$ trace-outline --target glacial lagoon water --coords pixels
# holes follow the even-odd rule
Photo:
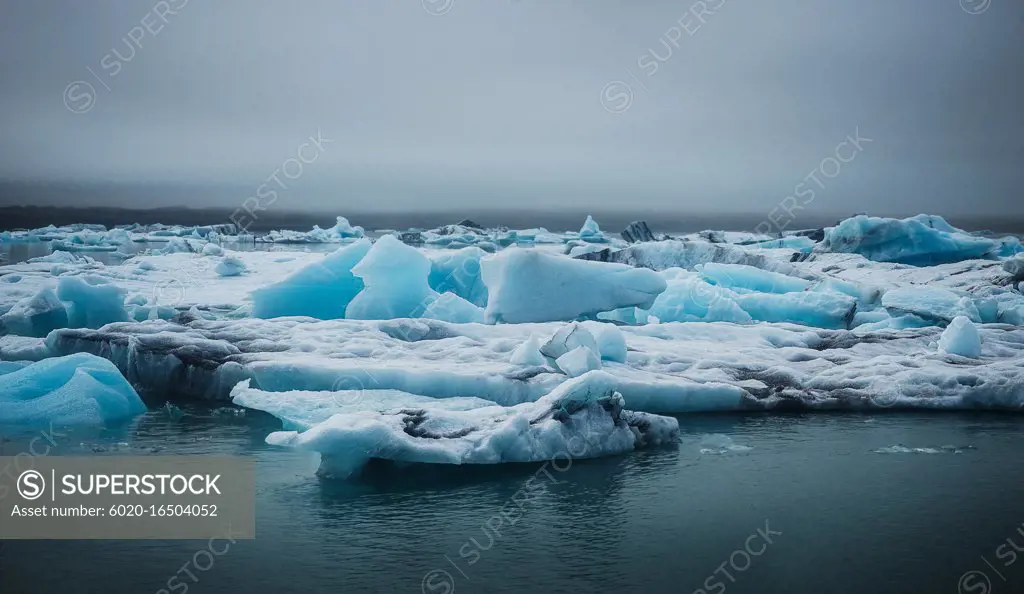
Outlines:
[[[224,454],[254,457],[257,469],[257,540],[214,543],[218,555],[196,554],[209,548],[207,541],[6,541],[0,548],[0,582],[3,592],[66,593],[70,587],[82,592],[160,592],[175,575],[191,593],[318,592],[418,592],[440,594],[497,592],[790,593],[1007,593],[1024,591],[1024,557],[1010,545],[1024,549],[1024,456],[1024,425],[1018,415],[982,413],[776,414],[681,415],[678,445],[598,460],[453,469],[376,467],[357,482],[336,482],[315,477],[319,456],[267,446],[263,440],[280,422],[261,413],[194,405],[173,412],[159,407],[119,429],[54,428],[54,445],[36,440],[35,452],[68,456]],[[4,456],[28,451],[39,430],[3,426],[0,447]]]

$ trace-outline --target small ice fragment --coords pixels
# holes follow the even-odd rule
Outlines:
[[[596,370],[601,368],[601,363],[599,358],[594,351],[584,346],[580,346],[565,354],[557,358],[556,363],[557,367],[563,372],[570,377],[578,377],[589,371]]]
[[[215,269],[218,275],[227,277],[240,275],[248,270],[244,261],[238,257],[229,255],[230,256],[224,256]]]
[[[541,352],[539,341],[536,335],[531,334],[528,340],[515,349],[510,358],[510,364],[520,366],[543,366],[547,364],[547,360]]]
[[[981,354],[981,337],[975,325],[966,316],[957,316],[943,332],[940,338],[938,347],[941,352],[972,358],[978,358]]]

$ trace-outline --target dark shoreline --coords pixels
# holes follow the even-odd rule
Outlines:
[[[346,216],[352,224],[371,229],[385,229],[432,228],[469,219],[485,227],[505,226],[511,228],[545,227],[552,231],[577,230],[590,213],[607,232],[619,232],[633,220],[646,220],[654,232],[694,232],[707,229],[733,231],[752,231],[769,217],[767,213],[727,214],[688,213],[641,210],[630,211],[590,210],[584,208],[558,211],[481,209],[477,210],[418,212],[376,212],[341,209],[337,213],[278,210],[272,209],[257,213],[260,217],[248,227],[251,232],[260,233],[276,229],[309,230],[315,225],[333,227],[337,215]],[[237,209],[165,207],[149,209],[132,209],[107,207],[0,206],[0,231],[79,223],[100,224],[110,227],[131,224],[205,225],[230,222]],[[998,233],[1024,233],[1024,217],[977,217],[946,217],[951,224],[972,231],[990,231]],[[832,225],[841,217],[816,215],[812,213],[796,211],[794,221],[786,230],[806,229]],[[243,211],[235,217],[240,221],[247,222],[252,219]],[[876,216],[910,216],[909,214],[867,213]]]

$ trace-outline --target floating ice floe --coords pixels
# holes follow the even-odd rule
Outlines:
[[[310,232],[301,232],[289,230],[275,230],[257,238],[257,241],[267,243],[292,244],[314,244],[346,242],[365,237],[365,230],[361,227],[351,225],[346,217],[338,216],[335,225],[327,229],[323,229],[315,225]]]
[[[53,358],[23,366],[0,374],[0,424],[22,424],[41,425],[49,423],[61,425],[106,423],[128,419],[145,412],[146,408],[136,392],[113,364],[102,358],[87,354],[76,354],[64,357]]]
[[[412,402],[386,411],[374,403],[349,405],[356,411],[336,414],[304,431],[283,431],[270,434],[266,439],[269,444],[316,451],[322,453],[320,474],[345,479],[357,473],[372,459],[389,460],[393,462],[460,465],[542,461],[560,457],[567,460],[607,456],[674,442],[678,433],[678,422],[673,418],[623,410],[623,399],[615,390],[615,378],[602,372],[592,372],[566,382],[537,401],[509,407],[487,406],[462,410],[449,406],[435,406],[429,401]],[[237,395],[243,402],[252,398],[244,388]]]

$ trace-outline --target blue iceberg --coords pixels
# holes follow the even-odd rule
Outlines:
[[[826,229],[822,247],[827,251],[859,254],[873,261],[900,263],[921,266],[933,265],[995,256],[1001,251],[1002,244],[995,240],[974,236],[950,225],[940,216],[920,214],[903,220],[871,217],[862,215],[843,220],[837,226]]]
[[[306,316],[319,319],[340,319],[345,317],[347,307],[352,300],[364,287],[362,280],[352,274],[352,268],[370,251],[371,245],[369,239],[361,239],[326,256],[320,261],[297,271],[281,282],[255,290],[251,295],[253,306],[252,312],[254,317],[269,318],[292,316]]]
[[[27,424],[36,425],[50,423],[65,425],[106,423],[128,419],[145,412],[146,407],[134,389],[111,362],[93,355],[81,353],[68,356],[43,360],[0,375],[0,424]]]

